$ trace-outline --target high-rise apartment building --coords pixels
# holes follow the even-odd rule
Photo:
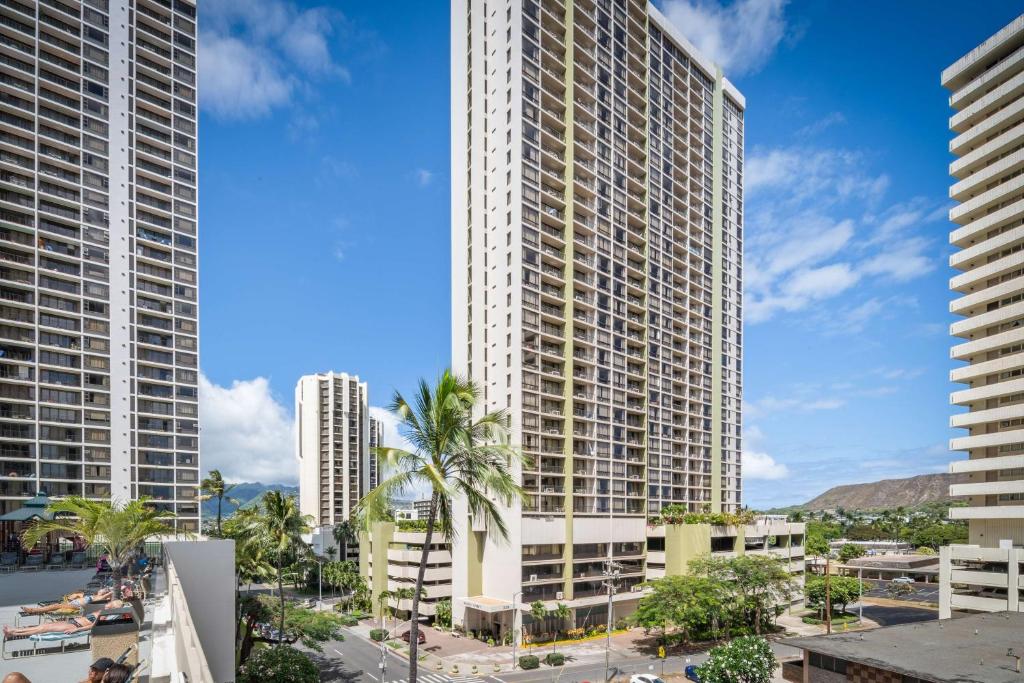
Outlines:
[[[302,514],[313,516],[315,526],[333,526],[349,518],[353,509],[371,487],[371,458],[370,454],[371,422],[368,407],[368,386],[356,376],[343,373],[330,372],[300,377],[295,390],[296,456],[299,462],[300,507]]]
[[[966,409],[951,417],[951,426],[967,432],[951,440],[950,448],[969,457],[952,463],[949,471],[966,474],[967,482],[951,486],[950,494],[964,497],[968,505],[950,509],[950,518],[969,521],[969,545],[942,548],[940,607],[943,617],[958,608],[988,610],[1019,609],[1018,572],[1024,556],[1024,450],[1024,182],[1024,19],[1022,15],[942,72],[941,83],[950,91],[949,104],[956,111],[950,118],[953,185],[949,196],[958,203],[949,213],[955,225],[949,240],[956,249],[949,262],[958,273],[949,281],[953,296],[949,311],[963,318],[951,324],[951,334],[959,339],[950,352],[953,359],[964,362],[951,371],[951,380],[964,386],[951,393],[951,404]]]
[[[375,449],[384,447],[383,438],[383,423],[377,418],[370,416],[369,421],[368,451],[367,464],[367,476],[366,493],[375,488],[380,482],[380,475],[379,464]]]
[[[5,0],[0,6],[0,382],[0,512],[14,509],[39,490],[55,496],[126,499],[145,495],[178,514],[178,527],[198,531],[199,434],[198,419],[196,8],[195,0]]]
[[[473,629],[508,621],[512,602],[557,601],[570,605],[577,623],[604,622],[603,560],[613,558],[621,563],[617,602],[636,600],[630,591],[644,581],[648,516],[673,503],[690,510],[734,511],[740,506],[741,394],[743,96],[651,5],[642,0],[452,0],[452,216],[453,365],[480,385],[485,409],[509,409],[514,438],[530,461],[517,473],[527,497],[505,513],[512,538],[506,543],[485,532],[478,519],[453,547],[453,603],[456,620]]]

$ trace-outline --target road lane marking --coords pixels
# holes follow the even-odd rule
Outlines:
[[[363,671],[363,673],[371,678],[376,681],[377,679],[378,681],[377,677],[370,673],[365,671]]]

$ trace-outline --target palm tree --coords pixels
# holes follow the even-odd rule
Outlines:
[[[555,632],[552,639],[553,653],[555,652],[555,646],[560,626],[564,625],[565,621],[572,615],[571,611],[569,607],[563,603],[556,603],[556,608],[549,613],[555,618],[556,622]],[[611,624],[609,624],[607,629],[611,630]]]
[[[416,589],[413,587],[404,587],[396,589],[393,594],[397,601],[396,608],[400,611],[403,600],[412,600],[417,593]],[[426,588],[420,587],[419,592],[419,596],[421,599],[426,597]]]
[[[287,496],[277,489],[265,493],[260,503],[260,512],[247,519],[248,524],[244,532],[256,543],[263,547],[266,554],[274,564],[280,600],[280,625],[279,640],[284,641],[285,621],[285,599],[283,591],[283,568],[287,557],[303,557],[311,551],[301,537],[311,531],[312,518],[301,514],[294,496]]]
[[[368,523],[384,519],[390,502],[396,496],[420,486],[431,492],[425,535],[410,613],[409,683],[416,683],[418,670],[418,627],[420,595],[435,527],[449,544],[457,535],[453,503],[456,498],[465,499],[471,516],[502,539],[508,539],[508,530],[499,512],[501,506],[509,506],[523,494],[513,475],[513,465],[519,458],[518,451],[508,445],[507,416],[504,411],[492,412],[475,419],[472,412],[481,392],[470,380],[457,377],[446,369],[433,388],[421,379],[411,403],[396,391],[389,408],[399,419],[399,429],[414,448],[414,452],[385,447],[375,449],[382,469],[390,475],[360,502]]]
[[[62,532],[81,536],[88,545],[98,545],[108,556],[112,567],[114,598],[120,598],[121,567],[128,562],[133,552],[150,537],[173,536],[178,534],[169,522],[175,518],[174,512],[155,508],[146,497],[120,504],[107,501],[93,501],[77,496],[70,496],[62,500],[51,503],[46,510],[52,519],[38,519],[23,532],[22,541],[25,547],[31,547],[48,534],[54,532]]]
[[[340,549],[339,558],[342,561],[348,561],[347,551],[349,544],[356,540],[355,530],[355,526],[352,521],[347,519],[342,521],[333,528],[333,536]]]
[[[544,628],[544,624],[549,614],[544,604],[541,600],[536,600],[530,604],[530,614],[532,618],[538,625],[538,631],[537,635],[539,636],[541,628]]]
[[[209,472],[209,476],[201,481],[200,488],[204,493],[200,496],[200,500],[205,501],[213,499],[217,499],[216,533],[219,538],[221,534],[222,510],[222,503],[226,497],[229,503],[237,506],[239,501],[227,496],[234,489],[236,485],[227,485],[218,469],[214,469]]]
[[[385,614],[388,607],[388,602],[394,595],[390,590],[383,590],[378,593],[377,600],[380,613],[380,627],[384,628],[386,623],[385,618]]]

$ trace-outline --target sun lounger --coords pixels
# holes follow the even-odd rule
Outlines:
[[[0,554],[0,571],[9,572],[15,571],[17,569],[18,559],[18,552],[4,552]]]
[[[37,554],[33,555],[28,555],[26,558],[22,568],[26,570],[38,570],[43,568],[44,564],[44,556],[41,554]]]
[[[65,567],[65,561],[62,555],[58,554],[53,554],[46,566],[46,570],[54,570],[52,569],[63,570]]]
[[[90,648],[90,629],[80,630],[69,633],[47,633],[28,636],[4,636],[2,644],[2,659],[6,660],[21,657],[62,653]],[[9,651],[7,644],[20,641],[31,643],[31,649],[19,648]]]

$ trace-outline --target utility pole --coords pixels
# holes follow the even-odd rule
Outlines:
[[[515,671],[517,663],[516,656],[517,642],[519,635],[517,628],[517,623],[519,615],[519,611],[516,604],[516,597],[522,597],[522,591],[518,591],[513,593],[512,600],[513,615],[512,616],[512,671]]]
[[[831,617],[830,584],[830,553],[826,555],[825,582],[825,590],[826,594],[825,607],[825,613],[827,634],[831,634],[832,630]]]
[[[618,582],[621,572],[621,565],[613,561],[610,556],[604,563],[603,575],[605,578],[604,585],[607,589],[608,599],[606,635],[605,672],[605,679],[606,683],[610,680],[610,654],[611,636],[613,625],[613,597],[616,591]]]
[[[387,649],[384,641],[382,641],[380,645],[381,653],[381,661],[379,666],[381,678],[380,679],[380,683],[386,683],[386,666],[387,662],[386,655]]]

